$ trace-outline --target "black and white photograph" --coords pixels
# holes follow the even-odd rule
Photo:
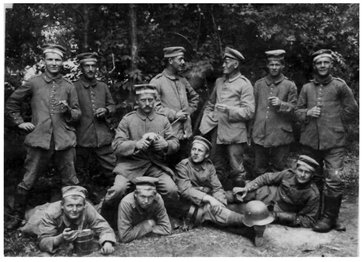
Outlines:
[[[3,3],[3,54],[2,74],[4,87],[1,108],[2,151],[1,218],[2,258],[70,257],[82,259],[96,257],[111,259],[171,257],[175,258],[242,257],[359,258],[362,254],[359,215],[359,99],[359,29],[360,3],[355,1],[305,3],[213,2],[111,2],[84,2]]]

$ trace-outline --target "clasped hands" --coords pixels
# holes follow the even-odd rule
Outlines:
[[[155,133],[151,132],[149,133],[144,134],[142,138],[136,142],[136,149],[139,150],[143,151],[148,149],[151,145],[153,149],[157,151],[161,151],[168,147],[168,142],[161,136]]]

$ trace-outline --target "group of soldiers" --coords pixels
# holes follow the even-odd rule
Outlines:
[[[165,69],[147,84],[134,85],[137,109],[125,115],[113,133],[105,120],[115,112],[115,104],[107,86],[96,79],[98,57],[96,53],[83,53],[78,56],[82,75],[74,84],[61,76],[65,48],[54,44],[44,47],[45,72],[28,80],[6,100],[6,114],[15,125],[29,133],[25,139],[27,154],[24,166],[25,173],[15,192],[12,220],[7,226],[8,230],[17,228],[23,218],[29,193],[40,174],[44,172],[51,159],[62,180],[62,200],[52,203],[45,212],[39,227],[40,250],[53,254],[62,243],[73,242],[81,229],[90,228],[98,234],[102,254],[112,254],[116,240],[114,228],[121,242],[128,242],[151,233],[162,235],[170,234],[174,228],[170,221],[171,217],[183,220],[186,228],[208,221],[218,226],[252,230],[255,244],[262,245],[265,226],[273,222],[291,226],[303,226],[321,233],[343,228],[338,219],[344,186],[342,179],[346,140],[346,124],[357,116],[358,107],[351,90],[343,80],[331,75],[334,59],[331,50],[319,50],[313,54],[314,79],[303,86],[298,98],[296,84],[283,75],[285,50],[271,50],[266,52],[268,74],[253,85],[239,71],[245,58],[238,50],[226,47],[223,58],[223,76],[217,79],[211,96],[205,107],[199,128],[200,134],[193,137],[191,117],[198,107],[199,96],[182,74],[185,64],[184,47],[167,47],[163,49]],[[96,209],[87,200],[87,190],[84,185],[89,169],[90,155],[95,156],[103,171],[106,193]],[[294,140],[292,125],[297,119],[301,124],[301,153],[294,168],[288,168],[286,164],[291,144]],[[252,140],[255,154],[254,179],[249,181],[244,162],[250,136]],[[21,114],[22,103],[29,96],[31,100],[32,122],[25,122]]]

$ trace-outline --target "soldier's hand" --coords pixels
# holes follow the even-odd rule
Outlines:
[[[168,147],[168,143],[163,137],[159,136],[153,141],[153,148],[157,151],[161,151],[167,148]]]
[[[233,194],[236,199],[237,200],[241,202],[243,202],[244,199],[248,192],[248,189],[245,187],[234,187],[233,190]]]
[[[151,219],[147,220],[147,222],[152,226],[150,227],[154,227],[156,224],[155,220]]]
[[[72,230],[69,228],[65,228],[62,234],[62,236],[65,241],[69,241],[69,242],[73,241],[77,238],[78,234],[78,230]]]
[[[63,113],[71,110],[70,106],[69,106],[67,101],[65,100],[60,100],[58,104],[60,108],[60,112],[64,112]]]
[[[107,109],[105,108],[98,108],[95,112],[95,114],[94,114],[96,118],[100,118],[105,116],[107,112]]]
[[[176,115],[176,119],[179,119],[179,121],[183,121],[182,122],[186,120],[187,120],[188,114],[188,113],[181,110],[177,112]]]
[[[226,112],[228,109],[227,105],[218,103],[218,104],[215,105],[216,110],[217,110],[221,112]]]
[[[112,243],[107,241],[105,242],[104,243],[100,251],[101,254],[106,255],[110,254],[114,252],[114,248]]]
[[[275,106],[279,106],[281,105],[281,101],[278,97],[272,96],[274,97],[269,97],[268,99],[271,105]]]
[[[308,110],[307,112],[307,116],[314,117],[314,118],[318,118],[320,116],[321,112],[321,107],[315,106],[314,107]]]
[[[158,134],[157,134],[153,132],[147,132],[149,133],[145,133],[142,138],[145,139],[150,140],[148,141],[153,141],[157,139],[158,138]]]
[[[30,132],[34,130],[35,128],[34,124],[30,122],[25,122],[18,125],[19,128],[28,132]]]
[[[136,149],[139,150],[143,150],[141,151],[148,149],[151,144],[151,141],[147,138],[144,139],[144,138],[141,139],[136,142]]]
[[[205,203],[210,204],[212,206],[223,206],[225,205],[213,197],[209,195],[206,195],[204,196],[202,201]]]

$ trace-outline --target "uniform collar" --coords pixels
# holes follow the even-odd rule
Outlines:
[[[203,162],[197,163],[197,164],[192,161],[191,157],[189,157],[189,161],[191,165],[194,169],[200,169],[205,170],[206,168],[206,163],[209,161],[206,159],[202,161]]]
[[[276,85],[283,81],[285,78],[286,77],[282,74],[280,74],[280,76],[274,79],[269,75],[268,74],[265,78],[265,82],[266,80],[267,85],[270,85],[274,83]]]
[[[87,89],[91,86],[93,89],[96,86],[97,82],[96,78],[95,78],[91,80],[89,80],[85,77],[84,76],[83,74],[80,78],[81,81],[84,87]]]
[[[316,84],[326,84],[330,83],[333,79],[333,77],[331,74],[329,75],[325,78],[324,79],[320,79],[316,76],[318,75],[315,75],[313,80],[310,80]]]
[[[62,78],[62,75],[60,73],[56,76],[52,76],[49,72],[45,71],[42,76],[44,80],[48,83],[52,82],[53,81],[57,82],[58,81]]]
[[[233,82],[239,78],[241,77],[241,73],[239,72],[238,74],[231,78],[227,78],[229,77],[225,76],[225,81],[228,81],[229,83]]]
[[[141,109],[139,108],[137,108],[136,113],[138,116],[140,118],[145,121],[148,117],[149,120],[153,120],[155,116],[155,110],[151,110],[153,111],[148,115],[145,115]]]
[[[172,74],[169,70],[165,69],[164,69],[162,73],[163,75],[173,81],[178,79],[179,77],[180,76],[176,74]]]

